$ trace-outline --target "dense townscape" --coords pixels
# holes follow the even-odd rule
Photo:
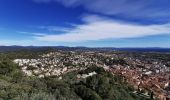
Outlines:
[[[123,78],[122,82],[126,82],[130,85],[133,86],[134,90],[133,93],[142,96],[147,97],[145,98],[150,97],[153,99],[168,100],[170,97],[170,72],[169,74],[170,68],[170,54],[166,53],[141,53],[131,52],[109,51],[65,51],[57,50],[59,51],[55,51],[44,54],[38,55],[38,58],[34,59],[22,59],[18,58],[13,60],[13,62],[19,65],[24,73],[28,76],[36,76],[40,78],[48,77],[50,76],[54,76],[58,77],[59,81],[63,79],[63,75],[68,75],[66,74],[71,72],[78,71],[82,71],[87,69],[92,66],[95,66],[100,67],[105,69],[105,71],[110,72],[114,75],[119,75]],[[76,74],[77,80],[81,78],[86,78],[98,74],[94,71],[89,73],[80,75],[81,74]]]

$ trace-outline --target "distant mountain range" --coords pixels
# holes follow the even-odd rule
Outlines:
[[[13,51],[28,50],[38,50],[53,49],[58,50],[71,51],[69,50],[74,51],[111,51],[115,50],[128,51],[143,52],[170,52],[170,48],[160,48],[156,47],[146,48],[122,48],[106,47],[95,48],[83,47],[74,47],[58,46],[0,46],[0,52],[6,52]]]

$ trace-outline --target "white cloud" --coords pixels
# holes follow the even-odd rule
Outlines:
[[[121,16],[127,18],[145,18],[153,19],[153,18],[157,20],[164,20],[169,21],[170,13],[170,9],[167,4],[170,2],[159,0],[35,0],[33,1],[44,2],[57,2],[61,3],[67,7],[74,7],[81,6],[88,10],[89,11],[97,13],[99,13],[107,15],[112,15]]]
[[[97,15],[91,15],[93,16],[89,16],[83,17],[83,21],[86,23],[81,25],[76,25],[73,29],[69,29],[71,30],[65,32],[65,34],[55,35],[50,35],[36,36],[35,38],[41,41],[45,41],[62,42],[77,42],[93,40],[98,40],[114,38],[116,39],[121,38],[129,38],[145,36],[152,35],[165,34],[169,34],[170,32],[170,26],[169,24],[161,25],[145,25],[147,26],[142,25],[130,24],[121,22],[117,22],[111,19],[103,17],[95,16]]]
[[[25,46],[29,46],[35,44],[35,41],[33,40],[0,40],[0,45],[7,46],[16,45]]]
[[[49,31],[52,32],[66,32],[70,30],[71,28],[62,27],[54,26],[41,26],[37,27],[40,29],[44,29]],[[71,24],[71,26],[72,26],[72,25]]]
[[[28,35],[35,36],[44,36],[46,34],[44,33],[34,32],[30,32],[18,31],[17,33]]]

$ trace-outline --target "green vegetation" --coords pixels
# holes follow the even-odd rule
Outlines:
[[[0,64],[0,100],[145,100],[145,98],[141,98],[141,97],[134,94],[133,93],[133,88],[123,81],[121,77],[119,76],[114,76],[110,73],[105,71],[103,68],[95,67],[91,67],[83,71],[76,71],[68,73],[62,76],[64,78],[61,80],[59,80],[58,77],[51,77],[39,78],[35,76],[28,77],[21,72],[20,68],[9,59],[2,57],[6,57],[5,55],[1,55]],[[98,74],[85,78],[87,79],[79,79],[77,78],[77,74],[87,74],[94,71]]]
[[[87,78],[79,82],[78,85],[79,87],[77,93],[79,93],[79,96],[84,96],[85,94],[87,95],[86,97],[89,97],[88,100],[145,100],[145,98],[142,98],[132,93],[133,92],[133,88],[124,82],[123,83],[123,78],[119,76],[113,76],[111,73],[107,72],[104,71],[103,68],[96,67],[92,67],[82,72],[83,74],[91,70],[97,72],[97,74]],[[90,96],[86,93],[85,92],[84,90],[88,91],[92,90],[90,91],[92,92]],[[85,98],[85,100],[88,99],[86,98]],[[76,85],[75,88],[77,85],[76,83]]]

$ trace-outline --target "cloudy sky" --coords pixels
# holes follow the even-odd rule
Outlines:
[[[0,45],[18,45],[31,46],[29,45],[38,46],[76,46],[99,47],[170,47],[170,0],[0,0]]]

